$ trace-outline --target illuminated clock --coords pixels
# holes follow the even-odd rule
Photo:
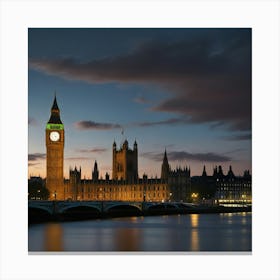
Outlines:
[[[56,131],[54,131],[50,133],[50,140],[54,141],[58,141],[60,137],[59,133]]]

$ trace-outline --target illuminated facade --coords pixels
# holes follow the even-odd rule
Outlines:
[[[152,201],[156,202],[171,201],[185,201],[192,200],[197,202],[206,199],[215,199],[215,203],[224,205],[245,203],[249,205],[252,201],[251,186],[251,176],[248,171],[244,171],[244,176],[235,176],[230,165],[229,172],[225,176],[221,166],[215,167],[212,176],[207,176],[205,166],[201,176],[191,177],[190,167],[180,168],[172,170],[169,164],[166,151],[164,152],[161,168],[161,178],[148,178],[145,174],[140,179],[138,175],[138,148],[136,140],[133,145],[133,149],[129,149],[129,144],[127,140],[122,143],[118,150],[115,140],[112,146],[112,179],[107,172],[104,179],[99,178],[99,174],[97,162],[95,161],[91,179],[81,179],[81,168],[69,169],[69,179],[65,180],[63,176],[64,148],[64,127],[60,117],[60,111],[55,97],[51,110],[51,115],[46,127],[47,170],[46,185],[50,193],[50,199],[65,200],[109,200],[132,201]]]
[[[63,175],[64,153],[64,126],[60,118],[60,112],[55,96],[51,110],[51,115],[46,127],[45,133],[46,137],[46,184],[47,189],[49,190],[51,195],[49,199],[63,199],[63,194],[64,186]]]
[[[129,144],[126,139],[118,150],[115,142],[113,143],[112,160],[112,180],[107,172],[104,179],[100,179],[97,162],[95,161],[91,179],[81,179],[81,166],[79,169],[75,168],[69,170],[69,180],[63,179],[64,131],[64,127],[60,117],[60,112],[55,97],[51,111],[51,116],[46,128],[47,167],[46,187],[50,190],[50,199],[67,200],[110,200],[133,201],[153,201],[157,202],[170,201],[186,201],[188,192],[190,185],[190,169],[186,168],[173,170],[169,167],[166,150],[163,157],[161,178],[149,178],[144,174],[142,178],[138,178],[138,149],[136,141],[134,142],[133,149],[129,149]]]
[[[69,180],[64,180],[64,199],[69,200],[107,200],[130,201],[152,201],[156,202],[171,201],[186,201],[189,187],[190,187],[190,170],[186,168],[184,169],[179,168],[175,170],[169,170],[167,179],[163,172],[161,178],[149,178],[144,174],[142,178],[138,178],[138,172],[134,165],[132,168],[125,164],[124,165],[125,157],[118,159],[118,164],[124,167],[118,174],[130,174],[133,176],[129,177],[116,177],[110,180],[108,172],[105,176],[105,179],[98,178],[98,167],[97,162],[95,162],[92,174],[92,179],[82,179],[81,172],[81,167],[72,169],[69,170]],[[168,162],[166,152],[164,153],[163,165]],[[113,148],[113,162],[115,162],[114,158],[115,156],[114,146],[116,145],[114,141]],[[127,141],[126,139],[125,149],[129,150]],[[121,151],[125,145],[123,144],[120,149]],[[130,173],[129,171],[134,171]]]
[[[243,204],[251,205],[252,201],[251,175],[248,170],[245,170],[243,176],[236,176],[233,171],[230,165],[227,174],[224,174],[223,170],[221,166],[216,166],[213,170],[213,175],[208,176],[204,167],[203,171],[201,176],[195,176],[191,178],[191,197],[193,202],[199,202],[210,203],[209,199],[213,203],[226,206],[234,206],[238,205]]]
[[[219,168],[215,167],[213,177],[215,181],[216,187],[215,199],[217,204],[222,205],[229,206],[233,206],[237,204],[246,204],[251,205],[252,201],[251,175],[248,170],[245,170],[243,176],[235,176],[230,165],[227,175],[224,175],[220,165]]]
[[[115,141],[114,140],[113,147],[113,174],[112,176],[114,180],[124,180],[127,182],[132,183],[137,182],[138,176],[138,150],[136,141],[136,139],[134,143],[133,150],[129,149],[128,142],[126,139],[119,150],[117,150],[117,149]]]

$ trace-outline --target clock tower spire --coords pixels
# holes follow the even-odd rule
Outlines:
[[[51,108],[51,114],[48,122],[46,126],[46,163],[47,167],[46,186],[50,192],[50,199],[53,200],[59,199],[64,199],[63,169],[64,155],[64,126],[60,118],[60,112],[55,95],[52,107]]]

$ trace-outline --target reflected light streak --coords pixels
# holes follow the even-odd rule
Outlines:
[[[198,227],[199,221],[199,214],[191,214],[191,226],[194,228]]]
[[[60,224],[51,223],[46,225],[45,236],[45,242],[44,246],[46,251],[63,251],[63,232],[62,228]]]
[[[117,232],[115,242],[117,251],[139,251],[140,249],[140,240],[139,229],[131,228],[121,228],[117,230]]]
[[[191,224],[192,228],[191,233],[191,242],[190,246],[192,251],[199,251],[199,234],[197,228],[199,224],[199,214],[191,214]]]
[[[197,230],[195,229],[193,229],[191,233],[191,251],[199,251],[199,235]]]

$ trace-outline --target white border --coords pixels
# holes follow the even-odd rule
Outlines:
[[[0,274],[2,279],[169,279],[280,279],[279,262],[279,130],[279,1],[210,1],[60,1],[0,1],[1,53],[1,171],[1,245]],[[27,206],[26,199],[27,159],[27,27],[253,27],[253,197],[254,201],[253,216],[253,254],[248,256],[242,255],[199,255],[174,256],[166,255],[135,255],[131,256],[121,255],[65,255],[61,256],[39,255],[28,255],[27,246]]]

